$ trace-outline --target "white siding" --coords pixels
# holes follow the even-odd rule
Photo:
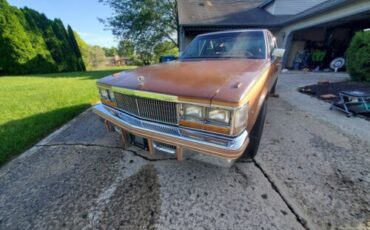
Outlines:
[[[327,0],[275,0],[274,2],[267,7],[266,8],[267,11],[274,15],[294,15],[299,13],[325,1]]]

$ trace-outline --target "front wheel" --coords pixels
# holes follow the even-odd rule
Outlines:
[[[252,129],[249,135],[250,141],[246,149],[241,157],[241,159],[253,159],[256,155],[258,151],[259,146],[263,131],[266,115],[267,106],[266,102],[264,102],[261,109],[255,124]]]

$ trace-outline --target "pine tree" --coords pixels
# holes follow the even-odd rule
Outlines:
[[[23,8],[20,13],[22,13],[18,17],[24,28],[38,57],[36,62],[32,66],[33,72],[42,72],[40,73],[55,72],[57,69],[57,65],[54,60],[48,47],[43,37],[43,32],[40,28],[38,24],[39,21],[38,12],[28,8]]]
[[[55,34],[59,41],[59,44],[63,51],[62,55],[63,65],[62,63],[63,69],[62,67],[61,71],[78,71],[78,65],[73,51],[69,43],[67,32],[61,20],[59,19],[54,19],[53,24],[53,30]]]
[[[68,70],[65,58],[64,49],[65,49],[62,44],[62,43],[59,38],[58,38],[54,32],[54,21],[48,19],[44,14],[39,14],[38,12],[38,25],[41,30],[42,30],[44,39],[52,56],[58,67],[58,71],[68,71]]]
[[[84,62],[84,66],[88,68],[92,66],[90,66],[91,61],[90,63],[89,49],[89,45],[84,41],[82,39],[77,32],[74,32],[74,36],[78,45],[79,49],[81,53],[83,62]]]
[[[85,71],[85,67],[77,40],[71,27],[69,26],[67,31],[60,19],[50,20],[43,14],[28,8],[19,9],[8,4],[6,0],[0,0],[0,73],[5,74],[44,73],[62,71]]]
[[[79,69],[79,71],[86,71],[86,68],[82,59],[82,55],[78,45],[75,37],[74,32],[71,27],[72,26],[68,25],[68,33],[69,41],[73,51],[76,57]]]
[[[1,72],[11,74],[34,73],[39,73],[52,71],[54,66],[51,60],[48,56],[47,52],[41,53],[37,50],[42,45],[42,41],[38,40],[35,36],[29,36],[27,29],[24,26],[26,23],[23,13],[18,9],[7,4],[6,0],[0,0],[0,24],[1,22],[0,31],[0,64]],[[35,47],[32,42],[36,42]]]

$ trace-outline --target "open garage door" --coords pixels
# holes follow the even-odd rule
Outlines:
[[[346,51],[354,34],[358,31],[364,30],[370,28],[370,12],[367,13],[361,14],[322,24],[292,32],[291,36],[291,40],[287,46],[287,56],[285,62],[285,66],[290,69],[299,70],[303,70],[305,69],[313,71],[332,71],[330,65],[333,60],[337,58],[346,58]],[[338,70],[345,71],[345,65]]]

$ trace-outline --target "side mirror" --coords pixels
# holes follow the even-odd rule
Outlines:
[[[276,48],[275,48],[272,53],[273,58],[274,57],[281,58],[284,56],[285,50],[286,49]]]

